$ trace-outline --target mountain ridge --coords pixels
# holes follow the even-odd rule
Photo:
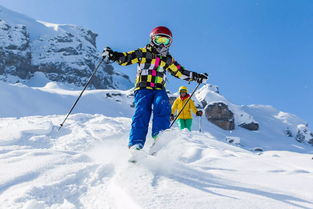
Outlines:
[[[96,47],[96,40],[97,34],[88,29],[79,26],[71,25],[49,23],[42,21],[38,21],[26,16],[12,11],[0,6],[0,54],[2,58],[0,62],[0,79],[6,81],[14,83],[17,82],[24,82],[32,77],[37,72],[42,72],[49,80],[71,84],[78,86],[84,86],[100,60],[100,54]],[[128,76],[114,70],[113,66],[102,64],[91,82],[90,88],[113,89],[127,89],[132,87],[133,85]]]

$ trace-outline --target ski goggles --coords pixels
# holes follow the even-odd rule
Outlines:
[[[179,91],[181,92],[179,93],[187,93],[187,90],[183,89]]]
[[[165,46],[170,45],[171,41],[171,38],[169,37],[157,35],[153,37],[153,42],[157,45],[159,45],[164,44]]]

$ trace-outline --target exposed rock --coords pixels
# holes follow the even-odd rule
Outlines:
[[[291,130],[287,127],[287,128],[284,132],[285,135],[289,137],[293,137],[293,134]]]
[[[252,123],[247,123],[249,124],[245,123],[239,125],[239,126],[252,131],[255,131],[259,129],[259,124],[254,122],[250,122]]]
[[[201,103],[202,107],[206,107],[207,103],[206,100],[202,100]]]
[[[297,141],[302,143],[303,141],[304,143],[305,137],[305,136],[299,129],[295,137],[295,138]]]
[[[26,27],[21,25],[11,26],[4,21],[0,19],[0,58],[1,56],[0,63],[0,74],[4,79],[9,75],[17,76],[22,79],[26,79],[30,77],[30,74],[32,70],[31,61],[31,57],[30,42],[29,35],[26,29]]]
[[[312,145],[313,145],[313,134],[311,134],[311,136],[312,138],[308,140],[308,143]]]
[[[295,139],[299,142],[306,142],[312,145],[313,145],[313,132],[311,132],[308,126],[308,124],[301,124],[297,126],[297,134],[295,135]]]
[[[250,150],[254,152],[258,155],[262,155],[264,151],[263,148],[259,147],[254,147],[256,148],[253,148]]]
[[[216,118],[208,119],[212,122],[226,130],[230,130],[234,129],[235,125],[240,125],[240,124],[250,130],[259,130],[259,123],[254,119],[252,115],[248,114],[245,110],[245,107],[233,104],[229,101],[222,95],[220,94],[217,86],[206,84],[195,93],[195,97],[196,97],[198,101],[200,106],[204,107],[204,109],[209,105],[218,103],[223,105],[219,108],[225,109],[225,113],[220,109],[220,113],[214,114]],[[226,114],[226,116],[222,115]]]
[[[297,126],[297,134],[295,135],[295,139],[299,142],[306,142],[313,145],[313,133],[309,130],[308,125],[309,124],[301,124]]]
[[[85,28],[73,25],[60,25],[41,22],[18,14],[14,12],[1,7],[0,14],[0,79],[11,82],[17,82],[20,80],[26,80],[32,77],[35,72],[42,72],[49,80],[73,84],[77,86],[84,86],[88,80],[100,60],[100,54],[96,47],[96,40],[97,34]],[[127,75],[114,71],[113,66],[102,64],[99,68],[96,74],[93,78],[90,84],[89,88],[113,88],[128,89],[134,86]],[[14,75],[15,81],[10,78]]]
[[[211,122],[221,128],[225,130],[232,130],[235,128],[234,115],[230,110],[229,110],[227,105],[223,103],[215,103],[213,104],[207,105],[204,110],[206,118]]]
[[[226,136],[226,141],[231,144],[239,145],[240,143],[240,137],[238,137]]]

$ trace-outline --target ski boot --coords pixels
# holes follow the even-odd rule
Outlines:
[[[136,144],[134,145],[129,147],[130,154],[130,158],[129,158],[128,162],[135,163],[139,160],[144,157],[144,151],[142,151],[142,145],[140,144]]]

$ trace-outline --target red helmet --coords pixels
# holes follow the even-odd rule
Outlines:
[[[164,35],[169,36],[172,40],[172,33],[167,27],[163,26],[159,26],[155,28],[151,31],[150,36],[151,40],[154,36],[159,35]]]

